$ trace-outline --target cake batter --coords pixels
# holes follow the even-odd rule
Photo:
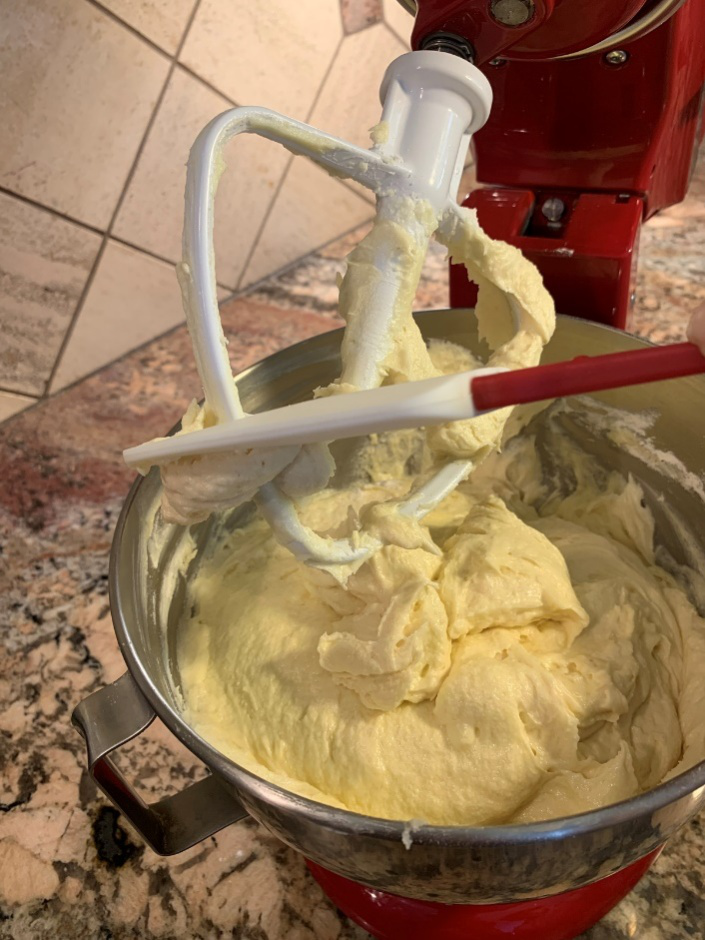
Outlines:
[[[420,525],[416,538],[394,537],[394,525],[387,519],[389,544],[351,576],[345,589],[327,573],[304,566],[276,542],[260,519],[216,541],[191,587],[192,616],[182,630],[179,662],[189,723],[230,758],[292,791],[369,815],[439,824],[481,825],[538,820],[572,814],[631,797],[705,755],[702,678],[705,673],[705,627],[680,585],[653,560],[653,521],[636,482],[605,473],[565,438],[558,450],[576,485],[562,493],[543,484],[532,437],[522,436],[486,459],[467,483]],[[303,520],[318,530],[339,534],[367,513],[379,517],[380,500],[403,493],[394,469],[394,454],[401,461],[411,444],[386,440],[367,451],[365,463],[375,479],[354,490],[318,493],[303,503]]]
[[[384,546],[369,559],[341,574],[306,567],[277,542],[261,519],[214,540],[190,586],[189,617],[180,634],[179,664],[188,721],[199,733],[236,761],[289,790],[372,816],[453,825],[483,825],[536,820],[576,813],[633,796],[705,754],[700,710],[705,659],[705,627],[679,584],[654,562],[653,521],[636,482],[600,472],[566,440],[561,446],[563,462],[574,482],[571,493],[545,487],[531,438],[520,437],[498,452],[511,408],[475,419],[373,442],[357,459],[362,483],[348,491],[322,490],[335,468],[326,447],[272,448],[182,460],[162,467],[165,519],[187,524],[250,499],[260,485],[272,481],[297,500],[303,522],[321,534],[336,538],[368,534]],[[350,257],[341,290],[341,311],[346,320],[341,378],[319,394],[345,393],[359,387],[461,371],[477,365],[468,352],[446,342],[426,346],[410,314],[421,262],[407,233],[415,226],[436,225],[423,202],[401,201],[393,218],[381,219]],[[470,212],[442,221],[437,236],[480,286],[476,316],[492,351],[487,364],[513,368],[537,364],[556,322],[552,304],[534,267],[515,249],[487,238]],[[464,486],[422,522],[399,516],[396,506],[418,479],[448,458],[468,460],[474,472]],[[389,335],[369,338],[362,315],[371,288],[383,274],[374,264],[380,238],[386,248],[395,243],[403,283]],[[379,343],[375,376],[358,383],[350,350]],[[207,403],[189,410],[184,429],[212,422]]]

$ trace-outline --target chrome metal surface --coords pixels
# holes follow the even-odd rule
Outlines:
[[[605,62],[609,65],[615,66],[619,66],[624,64],[628,61],[629,55],[625,50],[615,49],[606,53],[604,57]]]
[[[582,49],[564,55],[547,57],[549,59],[575,59],[599,52],[605,52],[640,38],[665,23],[687,0],[662,0],[644,14],[636,18],[621,29],[600,41]],[[398,0],[401,6],[414,17],[417,11],[416,0]],[[505,57],[511,60],[511,53]]]
[[[705,762],[637,798],[587,813],[541,823],[480,828],[423,826],[412,830],[410,850],[403,845],[410,832],[404,822],[373,818],[321,804],[283,790],[229,760],[199,736],[183,718],[176,650],[179,622],[184,612],[186,583],[198,562],[198,554],[185,573],[169,581],[164,574],[177,556],[183,531],[166,525],[159,535],[162,545],[156,567],[149,563],[147,523],[160,496],[160,478],[154,471],[131,488],[117,527],[111,559],[110,584],[112,611],[118,640],[134,682],[151,708],[189,749],[205,762],[219,781],[254,817],[285,842],[332,871],[379,888],[409,896],[449,902],[501,902],[550,895],[597,880],[625,866],[659,846],[705,804]],[[673,453],[696,475],[705,471],[705,377],[694,377],[671,382],[624,389],[594,396],[600,401],[631,411],[656,410],[659,415],[651,432],[657,446]],[[338,375],[340,330],[304,342],[274,355],[241,374],[237,380],[245,409],[254,411],[300,400]],[[665,546],[677,561],[687,561],[682,552],[683,541],[663,517],[662,502],[677,509],[684,527],[694,533],[705,531],[705,509],[701,496],[645,466],[600,437],[580,441],[610,466],[641,478]],[[623,333],[585,321],[562,318],[543,359],[548,362],[648,345]],[[424,336],[448,339],[480,351],[472,311],[440,310],[417,315]],[[88,736],[91,754],[100,754],[146,720],[149,711],[138,708],[135,723],[112,730],[111,721],[120,719],[119,708],[87,707],[90,700],[79,707],[79,720],[87,729],[86,711],[109,726]],[[207,522],[190,529],[199,551],[207,544],[212,525]],[[251,509],[233,514],[230,524],[239,525]],[[134,802],[118,803],[128,817],[133,819]]]
[[[566,206],[563,200],[557,197],[551,197],[544,202],[541,208],[542,213],[547,220],[551,222],[556,222],[561,219],[565,212]]]
[[[534,13],[534,5],[533,0],[492,0],[490,7],[490,11],[493,18],[498,22],[509,27],[516,27],[524,24],[530,20]]]
[[[179,853],[247,815],[246,811],[234,795],[226,790],[216,777],[209,775],[175,795],[147,805],[125,780],[109,754],[138,735],[150,725],[157,715],[141,693],[130,673],[125,673],[120,679],[83,700],[73,712],[72,722],[86,740],[89,771],[97,784],[138,831],[147,844],[160,855],[169,855]]]
[[[458,56],[470,62],[473,62],[475,53],[472,45],[464,38],[451,33],[441,32],[435,32],[423,38],[420,44],[421,49],[427,51],[439,51]]]

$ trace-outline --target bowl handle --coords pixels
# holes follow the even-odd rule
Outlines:
[[[85,739],[90,773],[99,787],[135,828],[147,844],[160,855],[171,855],[181,852],[223,828],[247,816],[247,812],[238,799],[213,775],[207,776],[173,796],[148,804],[129,785],[108,755],[146,729],[157,716],[128,671],[114,683],[86,697],[74,710],[71,721]]]

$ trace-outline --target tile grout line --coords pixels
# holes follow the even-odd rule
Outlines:
[[[326,81],[327,80],[344,41],[348,35],[357,35],[355,34],[347,34],[343,25],[343,35],[339,41],[338,45],[309,111],[306,118],[306,122],[309,122],[312,114],[319,99]],[[346,179],[340,179],[337,181],[352,193],[373,207],[377,204],[373,192],[366,189],[370,197],[362,196],[358,190],[350,184],[350,180]],[[382,19],[365,27],[357,32],[363,32],[381,23],[394,38],[401,42],[405,46],[409,45],[408,41],[404,41],[382,16]],[[254,252],[255,245],[248,255],[240,278],[238,284],[238,290],[245,272]],[[280,186],[277,190],[273,199],[272,205],[279,192]],[[261,229],[257,236],[258,242],[261,234]],[[265,220],[265,223],[271,209],[271,205]],[[284,172],[288,173],[289,165]],[[342,6],[341,9],[341,21],[342,19]],[[265,275],[266,278],[271,275]]]
[[[352,226],[348,229],[325,242],[313,248],[306,254],[283,265],[278,269],[265,275],[238,291],[238,293],[228,300],[241,298],[257,292],[268,280],[280,277],[288,271],[315,255],[330,245],[346,237],[361,227],[367,224],[373,220],[375,214],[371,214],[369,218]]]
[[[195,80],[209,90],[216,94],[233,107],[241,106],[233,99],[181,61],[176,60],[176,67],[187,75]]]
[[[291,169],[295,157],[292,153],[288,158],[281,176],[260,224],[255,234],[249,250],[242,265],[242,269],[238,277],[236,290],[239,292],[246,272],[258,246],[265,227],[270,217],[276,202],[282,190],[285,181]]]
[[[97,9],[107,17],[118,25],[124,28],[137,38],[143,41],[151,48],[163,56],[170,60],[174,58],[177,53],[170,53],[145,34],[120,17],[98,0],[86,0],[90,5]]]
[[[381,21],[391,35],[404,45],[405,48],[411,48],[411,31],[407,39],[403,39],[391,25],[385,20],[384,15]],[[410,17],[412,32],[415,21],[415,17]]]
[[[343,12],[343,6],[344,0],[338,0],[338,7],[340,19],[342,36],[343,40],[347,36],[347,32],[345,26],[345,20]]]
[[[139,251],[140,253],[144,254],[153,259],[174,267],[178,263],[173,260],[159,254],[147,248],[145,248],[129,240],[112,233],[110,235],[111,240],[128,248]]]
[[[184,45],[190,29],[202,0],[196,0],[175,53],[170,63],[165,80],[157,98],[139,144],[133,161],[107,227],[103,235],[102,241],[59,348],[49,375],[44,387],[43,398],[49,395],[49,390],[58,370],[75,328],[111,236],[112,229],[125,199],[130,184],[134,176],[148,138],[166,94],[176,67],[178,57]]]
[[[0,193],[16,199],[38,209],[46,211],[59,218],[102,236],[107,228],[95,225],[59,209],[0,184]],[[238,102],[233,99],[181,61],[176,61],[176,67],[234,107],[239,107]],[[127,24],[102,5],[99,0],[88,0],[112,19],[150,44],[149,40],[135,29]],[[141,246],[111,233],[111,238],[150,255],[159,260],[172,264],[176,262]],[[163,54],[168,57],[168,53],[156,47]],[[342,184],[347,185],[347,180],[340,180]],[[318,101],[320,88],[314,103]],[[340,39],[339,46],[344,41]],[[340,50],[338,46],[335,55]]]
[[[306,255],[289,263],[276,271],[265,276],[242,290],[235,291],[232,295],[225,299],[222,303],[230,303],[234,301],[241,300],[259,288],[268,280],[281,275],[306,259],[319,252],[339,240],[346,237],[366,223],[362,222],[357,224],[340,234],[313,249]],[[100,366],[88,373],[76,379],[63,388],[58,390],[56,394],[67,392],[82,382],[96,375],[103,369],[120,362],[129,356],[138,353],[148,347],[151,343],[160,341],[187,325],[180,323],[145,341],[138,346],[125,352],[110,362]],[[318,316],[326,316],[311,310],[305,312]],[[280,308],[282,312],[286,312],[286,308]],[[36,399],[37,403],[43,399]]]
[[[8,196],[57,218],[93,233],[102,236],[106,234],[107,229],[95,227],[55,209],[0,185],[0,193]],[[139,252],[167,265],[174,267],[178,262],[172,259],[111,232],[110,239],[124,246]],[[236,289],[230,285],[218,282],[218,287],[231,291]],[[1,385],[0,390],[4,390]]]
[[[238,106],[235,101],[179,60],[201,1],[195,1],[176,51],[171,55],[147,37],[101,4],[100,0],[88,0],[89,3],[168,60],[170,64],[164,83],[157,98],[120,195],[107,227],[103,229],[91,225],[0,185],[0,192],[4,193],[102,236],[102,241],[64,336],[42,394],[33,400],[39,401],[46,398],[64,355],[108,244],[112,240],[173,267],[175,262],[118,236],[112,235],[112,231],[157,115],[176,69],[180,69],[234,107]],[[291,156],[286,166],[248,254],[236,287],[218,284],[220,288],[229,291],[228,300],[235,299],[268,279],[289,269],[302,260],[355,229],[357,225],[267,275],[245,288],[241,288],[242,280],[295,158]],[[344,29],[305,119],[309,120],[319,100],[346,35]],[[367,202],[354,188],[339,180],[352,193]],[[147,341],[167,335],[172,329]]]
[[[96,234],[103,235],[105,231],[105,228],[98,227],[70,215],[62,211],[42,203],[40,201],[16,192],[9,188],[0,184],[0,194],[6,195],[32,207],[36,208],[49,213],[63,220],[81,227]]]
[[[61,211],[18,193],[0,184],[0,193],[45,212],[57,218],[101,236],[106,233],[106,229],[97,227],[82,221]],[[158,253],[137,243],[111,232],[110,236],[111,240],[138,251],[156,260],[172,266],[179,263],[173,259]],[[217,284],[229,290],[236,290],[232,286],[224,284]]]
[[[11,395],[24,398],[30,398],[34,400],[40,401],[41,395],[36,394],[28,392],[21,392],[14,389],[9,388],[3,385],[0,385],[0,393]]]
[[[242,270],[237,282],[237,290],[240,291],[242,283],[250,263],[260,242],[264,230],[283,187],[284,182],[289,173],[295,157],[292,155],[287,163],[265,214],[253,240],[251,247],[243,263]],[[332,55],[328,66],[325,71],[318,89],[304,118],[305,123],[309,123],[313,113],[339,54],[345,37],[343,33]]]
[[[24,415],[38,407],[46,399],[37,398],[32,400],[31,404],[28,404],[15,413],[9,415],[4,418],[0,418],[0,429],[4,428],[5,425],[9,424],[12,420]]]
[[[94,6],[102,12],[109,18],[143,41],[156,51],[170,60],[175,62],[179,68],[196,79],[208,88],[230,103],[234,107],[238,106],[236,102],[213,84],[178,59],[185,43],[186,34],[191,26],[196,5],[200,5],[200,0],[196,0],[194,7],[185,27],[184,34],[173,54],[168,52],[144,34],[102,4],[100,0],[87,0],[88,3]]]
[[[351,183],[349,179],[339,179],[338,181],[344,186],[353,194],[366,203],[370,205],[371,208],[374,208],[376,204],[376,199],[373,191],[363,187],[365,191],[369,196],[362,195]]]
[[[155,260],[174,268],[179,262],[155,252],[136,243],[115,234],[111,232],[110,240],[147,256]],[[217,282],[218,287],[232,292],[235,288],[225,283]]]
[[[101,260],[104,254],[109,238],[107,230],[103,235],[102,240],[87,278],[79,297],[77,303],[58,350],[51,370],[45,383],[42,398],[46,398],[49,394],[49,390],[69,342],[89,291],[91,287]]]

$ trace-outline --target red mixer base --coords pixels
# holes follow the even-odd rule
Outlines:
[[[307,860],[308,868],[333,903],[349,917],[379,940],[572,940],[599,920],[633,889],[659,854],[660,848],[620,871],[595,883],[548,898],[503,904],[473,905],[448,905],[403,897],[373,889],[335,874]]]

